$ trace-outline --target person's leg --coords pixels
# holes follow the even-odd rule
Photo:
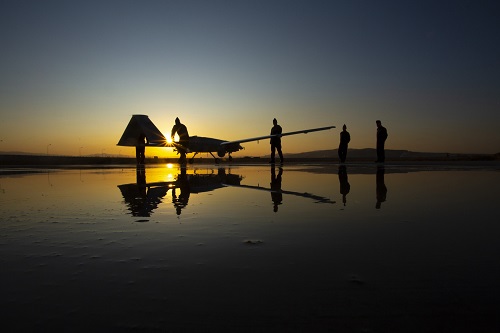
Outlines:
[[[281,147],[281,144],[277,146],[278,153],[280,158],[280,162],[283,162],[284,160]]]
[[[187,161],[186,155],[186,151],[184,149],[180,149],[179,147],[178,151],[180,155],[179,162],[181,164],[185,164]]]
[[[340,148],[339,146],[338,152],[339,158],[341,163],[344,163],[345,161],[346,155],[346,151],[345,147],[341,146]]]
[[[385,161],[385,157],[384,144],[377,143],[377,162],[383,162]]]
[[[271,145],[271,162],[274,163],[275,161],[275,146],[273,145]]]
[[[136,147],[136,163],[139,164],[141,163],[140,148],[138,147]]]

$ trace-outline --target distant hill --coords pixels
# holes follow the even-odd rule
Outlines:
[[[436,160],[459,159],[483,159],[492,160],[499,159],[500,153],[496,154],[459,154],[443,153],[421,152],[415,152],[407,150],[394,150],[386,149],[385,151],[387,160]],[[330,149],[328,150],[321,150],[298,153],[289,153],[291,154],[284,153],[285,157],[301,159],[338,159],[338,154],[337,149]],[[372,148],[366,148],[364,149],[349,149],[347,155],[348,160],[376,160],[376,150]]]
[[[18,151],[0,151],[0,155],[19,156],[42,156],[63,157],[83,157],[81,158],[90,157],[88,158],[97,157],[105,157],[112,158],[110,157],[119,158],[129,158],[132,157],[128,155],[116,154],[108,154],[104,153],[98,154],[100,153],[77,156],[61,155],[56,154],[52,154],[48,155],[39,153],[34,153]]]
[[[5,152],[7,151],[2,151],[1,150],[0,155],[41,155],[38,153],[33,153],[17,151],[11,151]]]

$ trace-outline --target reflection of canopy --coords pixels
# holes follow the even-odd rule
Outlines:
[[[125,184],[123,185],[118,185],[121,191],[127,205],[133,216],[149,217],[162,201],[162,199],[166,194],[169,188],[168,186],[154,186],[146,184]]]
[[[140,137],[141,133],[145,135],[150,145],[157,146],[155,145],[163,144],[166,140],[164,136],[148,117],[147,115],[133,115],[122,136],[117,145],[122,146],[137,146],[139,135]]]

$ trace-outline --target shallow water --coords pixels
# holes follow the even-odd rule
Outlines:
[[[92,169],[40,170],[4,170],[0,176],[0,257],[3,323],[22,330],[109,331],[147,330],[188,331],[323,331],[327,329],[352,332],[407,331],[497,331],[500,306],[500,226],[498,220],[498,199],[500,195],[500,171],[486,168],[437,168],[349,165],[344,169],[336,165],[286,165],[282,168],[259,165],[224,166],[196,165],[182,169],[175,165],[140,169],[124,167]]]

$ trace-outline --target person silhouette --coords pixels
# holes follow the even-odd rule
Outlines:
[[[281,205],[282,203],[283,196],[281,188],[283,170],[280,166],[278,169],[279,169],[278,175],[276,177],[275,167],[271,165],[271,184],[270,182],[271,190],[271,198],[273,202],[273,211],[276,212],[278,211],[278,205]]]
[[[343,205],[346,206],[346,197],[347,195],[350,191],[350,185],[348,181],[348,177],[347,170],[345,165],[342,165],[339,167],[338,174],[340,186],[340,192],[342,196]]]
[[[282,132],[282,128],[277,122],[276,118],[274,118],[273,121],[273,126],[271,130],[270,135],[276,135],[278,136],[273,137],[272,136],[270,140],[271,150],[271,158],[270,163],[275,163],[275,152],[277,149],[280,158],[280,162],[283,164],[284,160],[281,147],[281,137],[279,134],[283,133]]]
[[[377,167],[376,178],[376,198],[377,200],[376,205],[376,209],[380,209],[381,207],[381,203],[386,201],[387,193],[387,186],[386,188],[384,177],[385,173],[385,169],[382,165],[382,167]]]
[[[346,158],[347,154],[348,144],[350,141],[350,136],[349,132],[347,132],[346,128],[347,128],[345,124],[343,126],[343,130],[340,134],[340,142],[339,146],[338,151],[339,158],[341,163],[345,163]]]
[[[145,164],[145,147],[148,142],[149,144],[149,142],[145,134],[141,132],[138,138],[136,148],[136,160],[138,165]]]
[[[385,161],[385,142],[388,136],[387,129],[383,127],[380,120],[376,120],[377,129],[377,133],[376,137],[377,139],[376,144],[377,158],[376,163],[384,163]]]
[[[187,149],[189,145],[189,136],[188,131],[186,126],[180,122],[178,116],[175,120],[175,124],[172,128],[171,133],[172,142],[176,133],[177,133],[179,137],[179,141],[177,146],[176,144],[176,148],[180,155],[179,162],[179,163],[183,164],[186,163],[186,157]]]

